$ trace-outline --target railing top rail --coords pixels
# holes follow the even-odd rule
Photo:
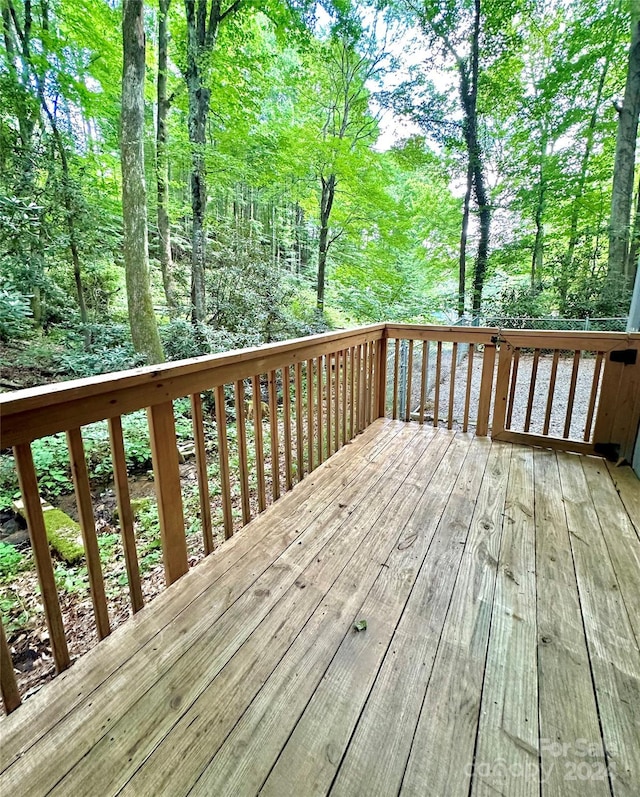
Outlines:
[[[292,340],[177,361],[21,390],[0,395],[0,448],[6,448],[52,434],[206,390],[316,356],[384,337],[386,325],[381,323],[342,331],[320,334]]]

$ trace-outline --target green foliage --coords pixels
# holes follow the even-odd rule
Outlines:
[[[25,556],[12,545],[0,541],[0,579],[5,579],[10,578],[18,574],[25,566]]]
[[[7,281],[1,281],[0,286],[0,340],[5,341],[26,337],[31,327],[29,320],[32,315],[28,297],[20,293],[14,285]]]

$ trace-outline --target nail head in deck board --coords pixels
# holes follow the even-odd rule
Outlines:
[[[503,521],[503,526],[480,711],[471,795],[502,793],[538,797],[540,788],[538,714],[535,528],[534,505],[533,448],[512,450]]]
[[[178,455],[173,406],[171,401],[148,408],[148,415],[153,467],[161,534],[166,584],[172,584],[188,571],[188,563],[183,511]]]
[[[473,754],[479,715],[481,687],[486,658],[497,565],[499,558],[502,533],[502,522],[512,446],[493,442],[491,448],[486,473],[475,508],[465,551],[415,734],[400,794],[412,795],[424,793],[427,783],[432,794],[443,795],[468,794]]]
[[[17,783],[24,775],[20,767],[29,764],[25,753],[68,715],[87,701],[88,695],[99,689],[123,667],[161,632],[210,589],[217,595],[226,590],[220,580],[243,559],[247,567],[227,576],[229,601],[241,594],[252,581],[242,584],[241,577],[244,573],[252,579],[251,568],[263,565],[265,539],[269,539],[270,552],[286,544],[283,540],[297,539],[297,530],[292,531],[290,519],[294,509],[311,522],[310,506],[326,500],[359,476],[367,462],[386,456],[393,442],[401,432],[406,432],[405,425],[381,421],[376,427],[342,451],[312,480],[307,480],[292,494],[285,495],[281,501],[270,509],[268,518],[261,516],[252,523],[251,530],[236,536],[190,573],[189,579],[182,582],[180,590],[162,593],[153,601],[154,612],[135,616],[119,634],[112,635],[78,661],[73,668],[74,679],[57,679],[49,688],[42,690],[5,721],[4,727],[7,732],[0,748],[0,768],[2,772],[22,759],[18,774],[12,770]],[[129,684],[124,677],[113,693],[121,697]],[[183,641],[188,647],[194,636]],[[67,737],[74,738],[73,727]],[[223,599],[221,612],[227,606]],[[53,750],[59,745],[55,740]]]
[[[610,797],[609,779],[592,778],[580,781],[565,778],[570,768],[586,762],[576,742],[583,739],[594,754],[588,758],[588,772],[606,774],[604,752],[581,612],[567,525],[555,452],[536,449],[534,453],[538,643],[539,713],[541,745],[541,770],[544,776],[545,792],[554,797]]]
[[[431,543],[438,528],[440,546],[459,560],[469,524],[469,503],[473,503],[482,478],[482,447],[475,446],[473,454],[480,453],[478,460],[470,453],[471,439],[457,435],[437,465],[426,463],[417,465],[415,485],[403,484],[404,503],[393,519],[402,539],[413,538],[416,542],[411,546],[396,545],[389,555],[360,611],[360,615],[368,618],[367,639],[355,639],[351,633],[345,636],[328,669],[290,737],[261,791],[265,795],[293,794],[296,782],[305,784],[305,795],[323,795],[327,793],[366,701],[385,657],[393,658],[389,646],[398,646],[395,633],[408,601],[412,600],[414,612],[422,602],[431,605],[440,596],[439,607],[443,621],[457,568],[435,569],[431,566]],[[396,706],[390,706],[381,727],[385,736],[380,745],[371,742],[367,750],[379,761],[383,759],[390,768],[394,765],[385,755],[395,717],[401,714],[405,736],[411,736],[405,713]],[[376,761],[369,761],[358,785],[361,794],[390,794],[395,792],[386,783],[383,789],[368,778],[370,769],[375,769]],[[470,483],[466,474],[461,475],[470,455],[474,461],[468,464],[474,473]],[[419,708],[421,697],[413,692],[412,698]],[[398,761],[400,777],[406,759]],[[419,637],[418,623],[414,621],[412,628]],[[330,748],[334,752],[330,758],[323,753]],[[441,580],[449,583],[443,594]],[[430,615],[425,623],[437,622]],[[395,681],[399,680],[400,672],[395,670]],[[458,487],[449,493],[452,482]],[[415,593],[420,594],[422,601],[416,601]],[[489,446],[484,447],[485,459]],[[439,558],[439,564],[449,563]]]
[[[637,788],[640,783],[640,726],[637,721],[637,707],[640,700],[640,655],[618,587],[611,562],[590,495],[580,460],[573,455],[560,452],[557,456],[564,503],[588,648],[605,748],[609,765],[614,773],[612,784],[614,797],[631,797],[637,794]]]
[[[29,534],[37,572],[56,670],[60,672],[70,666],[70,661],[52,564],[39,494],[37,479],[30,444],[26,443],[14,446],[14,457],[21,492],[24,504]]]

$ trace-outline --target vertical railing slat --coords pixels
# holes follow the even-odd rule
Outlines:
[[[449,396],[447,428],[451,431],[453,424],[454,405],[455,391],[455,380],[457,365],[457,358],[458,342],[453,343],[452,353]]]
[[[191,411],[195,445],[196,467],[199,495],[200,514],[204,553],[206,557],[212,553],[214,548],[207,464],[206,447],[204,433],[204,423],[201,394],[197,393],[190,396]]]
[[[498,435],[504,430],[511,373],[511,367],[513,350],[509,345],[503,342],[500,346],[498,361],[498,367],[495,390],[493,415],[492,424],[492,437]]]
[[[0,622],[0,689],[6,714],[8,714],[15,710],[21,703],[20,695],[15,675],[12,658],[5,634],[4,628],[2,622]]]
[[[368,390],[366,398],[367,408],[367,425],[371,424],[375,417],[375,400],[376,396],[375,379],[376,349],[375,341],[369,341],[368,368]]]
[[[421,367],[420,402],[419,409],[419,423],[424,425],[426,399],[428,364],[429,342],[423,339],[422,344]]]
[[[335,354],[335,401],[334,424],[334,452],[337,452],[340,447],[340,435],[341,413],[340,405],[341,387],[341,379],[342,367],[341,358],[342,352],[338,350]]]
[[[433,422],[433,426],[437,428],[439,421],[439,410],[440,388],[441,375],[442,357],[442,341],[437,341],[437,347],[436,364],[434,388],[434,401]]]
[[[377,404],[376,417],[383,418],[386,416],[387,376],[387,363],[388,349],[387,338],[383,337],[378,342],[376,355],[377,363]]]
[[[411,420],[411,403],[412,387],[413,367],[414,345],[413,339],[409,340],[407,371],[407,389],[405,409],[405,418],[407,422]]]
[[[332,424],[333,420],[332,415],[333,410],[332,403],[332,392],[333,374],[332,365],[333,355],[330,353],[325,356],[325,393],[326,413],[325,417],[326,425],[326,454],[328,459],[332,453]]]
[[[215,413],[217,430],[219,469],[220,484],[222,501],[224,534],[226,540],[233,536],[233,520],[230,487],[229,458],[225,396],[224,385],[220,385],[215,388]],[[260,413],[260,406],[255,410]]]
[[[559,350],[555,349],[553,355],[547,401],[543,429],[543,435],[547,435],[549,430],[554,397],[559,357]]]
[[[119,521],[132,609],[134,614],[144,606],[135,538],[133,513],[131,506],[121,419],[117,416],[108,420],[110,443],[114,474],[114,484],[116,495]]]
[[[28,528],[47,624],[54,661],[58,672],[68,668],[70,661],[51,559],[35,470],[30,444],[26,443],[14,446],[15,462]]]
[[[586,442],[590,441],[593,421],[601,373],[604,354],[603,352],[598,352],[594,366],[594,371],[591,388],[587,414],[585,425],[584,440]]]
[[[537,377],[540,354],[540,349],[536,348],[534,351],[534,355],[528,397],[525,419],[524,430],[525,434],[529,432],[530,428]]]
[[[342,430],[342,441],[344,445],[347,441],[348,402],[348,349],[343,349],[341,358],[342,366],[342,416],[341,420]]]
[[[173,404],[169,401],[149,407],[148,412],[154,476],[160,525],[166,583],[170,585],[187,572],[188,564],[177,445]]]
[[[69,429],[66,434],[79,519],[85,552],[91,596],[98,638],[103,640],[111,632],[101,564],[88,474],[81,430],[77,428]]]
[[[514,351],[512,370],[512,374],[505,425],[506,430],[511,428],[515,397],[520,356],[520,347],[516,347]]]
[[[394,348],[394,370],[393,393],[392,413],[392,417],[394,420],[398,418],[398,404],[399,382],[399,370],[400,348],[400,340],[396,337]]]
[[[472,383],[473,379],[473,364],[475,347],[473,343],[470,343],[468,347],[467,358],[468,358],[465,400],[463,423],[463,432],[467,433],[468,429],[471,400]]]
[[[299,360],[295,365],[294,376],[295,402],[296,430],[296,455],[297,481],[300,482],[304,476],[304,448],[303,425],[302,379],[302,364]]]
[[[268,378],[269,412],[271,447],[271,466],[272,488],[272,496],[273,500],[277,500],[280,496],[279,445],[278,417],[277,386],[277,376],[275,370],[270,370]]]
[[[577,349],[574,353],[571,379],[570,384],[569,393],[567,401],[567,408],[565,418],[565,423],[563,433],[563,438],[568,438],[570,434],[570,430],[572,421],[572,417],[579,366],[582,352]]]
[[[323,432],[324,416],[324,412],[323,373],[323,358],[321,356],[317,358],[317,402],[317,446],[318,464],[322,464],[324,460],[324,436]]]
[[[265,511],[266,505],[266,496],[265,473],[263,433],[262,408],[262,398],[260,386],[260,376],[255,374],[252,378],[252,394],[254,425],[254,437],[256,461],[256,471],[258,495],[258,502],[259,512]]]
[[[249,474],[247,450],[245,414],[245,393],[243,380],[236,380],[234,388],[236,416],[236,430],[241,494],[242,514],[243,526],[250,522],[251,518],[249,488]]]
[[[284,451],[285,469],[286,489],[290,490],[293,485],[292,462],[292,446],[291,423],[291,405],[290,382],[290,370],[289,366],[284,366],[282,371],[283,383],[283,413],[284,435]]]
[[[314,469],[314,442],[315,438],[314,425],[314,361],[310,358],[307,362],[306,372],[307,380],[306,388],[307,390],[307,435],[308,457],[308,472],[311,473]]]

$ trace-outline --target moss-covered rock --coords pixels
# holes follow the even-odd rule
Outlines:
[[[50,546],[58,556],[71,565],[79,563],[84,557],[84,550],[82,540],[80,525],[60,509],[51,508],[43,513],[47,536]]]

